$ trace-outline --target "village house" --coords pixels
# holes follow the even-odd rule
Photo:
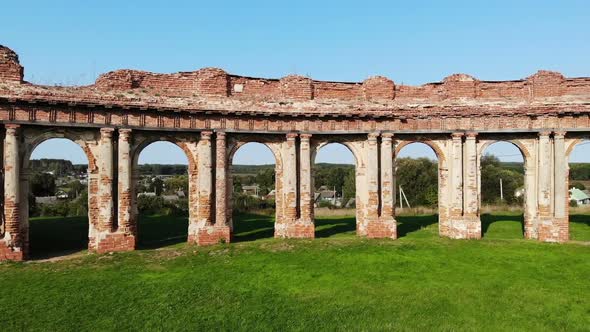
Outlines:
[[[571,201],[575,201],[579,205],[583,205],[590,204],[590,196],[584,191],[574,187],[569,190],[570,195],[569,196],[569,200]]]

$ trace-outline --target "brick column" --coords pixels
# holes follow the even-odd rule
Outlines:
[[[285,198],[284,201],[285,207],[284,211],[286,220],[291,222],[297,219],[297,167],[296,163],[297,161],[296,138],[298,135],[294,133],[287,134],[286,149],[286,153],[284,163],[284,194]]]
[[[538,174],[537,170],[538,162],[538,155],[536,151],[531,151],[531,156],[525,156],[525,181],[524,186],[525,190],[524,219],[524,237],[527,239],[538,239],[538,219],[538,208],[537,193]]]
[[[3,231],[2,238],[0,240],[0,261],[7,260],[11,260],[20,261],[26,259],[28,249],[26,241],[26,235],[21,233],[20,206],[20,178],[19,137],[19,125],[11,124],[5,124],[6,132],[4,143],[4,223]]]
[[[133,197],[132,178],[132,170],[130,152],[131,129],[119,129],[118,146],[118,222],[119,230],[128,234],[135,234],[135,228],[134,217],[132,214],[132,201]]]
[[[118,144],[118,228],[117,233],[119,250],[131,250],[135,249],[137,240],[137,220],[133,210],[134,192],[134,188],[132,164],[132,159],[130,153],[131,133],[131,129],[119,129]]]
[[[114,129],[110,128],[102,128],[100,131],[101,135],[100,144],[100,156],[97,161],[99,166],[99,186],[98,190],[99,204],[99,231],[111,232],[113,225],[113,211],[114,207],[113,200],[113,145],[112,136]]]
[[[191,177],[190,180],[197,182],[190,187],[196,189],[190,194],[196,194],[198,206],[196,220],[191,220],[189,226],[188,243],[204,244],[200,238],[201,233],[206,232],[207,228],[212,226],[212,198],[213,193],[212,178],[213,174],[212,167],[212,146],[211,141],[212,131],[203,131],[200,135],[200,139],[197,145],[197,178]],[[191,198],[190,201],[196,201]]]
[[[478,170],[476,139],[475,134],[469,134],[463,144],[463,133],[456,132],[451,135],[449,171],[449,186],[447,195],[450,213],[447,220],[441,219],[439,226],[441,235],[458,239],[481,238],[481,224],[479,220],[478,211],[479,202],[478,193]],[[442,173],[439,184],[445,181]],[[444,171],[441,167],[440,172]]]
[[[462,141],[463,133],[452,133],[450,173],[451,181],[451,199],[450,216],[452,221],[462,219],[463,211],[463,156]]]
[[[558,213],[563,215],[564,211],[558,211],[555,206],[556,190],[556,185],[560,187],[556,178],[557,173],[563,175],[564,171],[562,166],[553,165],[557,161],[557,164],[565,162],[565,149],[563,145],[563,135],[557,139],[558,143],[553,146],[550,135],[552,133],[547,131],[539,133],[538,153],[539,159],[538,172],[538,212],[537,225],[538,239],[541,241],[551,242],[566,241],[568,235],[560,236],[560,222],[556,216]],[[566,179],[562,177],[561,181],[567,183]],[[555,159],[562,157],[561,161]],[[563,228],[567,229],[567,226]]]
[[[479,189],[478,165],[477,140],[476,142],[477,133],[471,132],[466,135],[464,147],[463,170],[463,178],[464,183],[463,190],[464,203],[463,212],[466,231],[465,238],[481,238],[481,224],[479,212],[479,197],[480,187]]]
[[[567,217],[569,203],[568,176],[568,169],[565,145],[565,132],[554,132],[554,183],[555,199],[554,203],[555,211],[555,217],[560,220],[562,220]]]
[[[231,240],[230,228],[227,219],[227,211],[228,207],[227,200],[227,151],[226,134],[223,132],[216,132],[215,159],[215,224],[213,230],[208,232],[206,241],[202,235],[201,238],[202,242],[205,243],[212,244],[222,242],[230,242]]]
[[[380,172],[380,181],[379,185],[380,193],[380,215],[378,220],[369,220],[367,227],[367,236],[371,238],[397,238],[396,222],[394,218],[394,196],[393,157],[392,136],[394,135],[390,133],[385,133],[381,135],[380,158],[380,166],[378,169]],[[371,148],[369,151],[374,155]]]
[[[275,237],[288,238],[314,238],[315,232],[313,220],[313,211],[310,204],[303,208],[307,201],[312,199],[305,196],[305,192],[311,193],[311,162],[309,140],[309,135],[302,137],[300,167],[305,168],[305,164],[310,166],[306,169],[300,169],[301,174],[306,178],[300,178],[301,183],[298,183],[297,150],[296,140],[298,133],[289,133],[286,137],[286,141],[283,146],[282,161],[283,168],[282,175],[282,179],[277,179],[277,188],[282,187],[282,193],[277,190],[277,194],[282,194],[282,215],[279,215],[275,223]],[[298,203],[301,202],[302,209],[298,211]],[[310,188],[308,191],[302,188]],[[298,198],[298,192],[302,195]],[[282,181],[282,186],[278,186]]]
[[[366,215],[369,222],[379,219],[380,198],[379,195],[379,157],[377,137],[380,135],[377,133],[368,133],[367,158],[367,182],[368,198],[367,211]]]
[[[114,178],[114,167],[113,128],[101,128],[100,132],[99,149],[99,153],[97,159],[98,177],[98,181],[95,188],[96,192],[91,192],[90,202],[94,201],[98,203],[96,207],[96,213],[89,214],[97,219],[90,222],[89,241],[89,249],[100,253],[133,250],[135,247],[135,237],[122,231],[115,230],[114,218],[113,182]],[[123,229],[129,225],[127,224]]]
[[[538,151],[539,159],[538,189],[538,216],[541,221],[551,219],[552,215],[551,202],[552,204],[552,192],[551,188],[552,180],[552,160],[551,156],[552,152],[550,137],[551,132],[541,132],[539,135]]]
[[[387,133],[382,134],[381,149],[381,218],[384,220],[390,220],[394,218],[394,195],[393,197],[394,189],[393,164],[393,157],[392,140],[393,134]]]
[[[299,160],[300,164],[299,168],[300,176],[300,211],[301,215],[300,217],[301,221],[306,222],[313,223],[314,219],[313,208],[313,194],[311,168],[311,153],[310,142],[311,134],[301,134],[300,137],[300,148],[299,146],[300,156]]]
[[[226,136],[224,132],[216,132],[216,151],[215,170],[216,174],[215,181],[215,222],[216,226],[224,226],[227,224],[226,219],[227,206],[226,195],[227,183],[226,174],[227,167],[226,162],[227,155],[226,148]]]
[[[568,169],[565,145],[565,132],[554,132],[553,145],[553,169],[551,183],[553,187],[551,199],[553,208],[553,217],[546,220],[542,219],[539,225],[539,240],[549,242],[565,242],[569,240],[569,221],[568,210],[569,204],[568,175]]]

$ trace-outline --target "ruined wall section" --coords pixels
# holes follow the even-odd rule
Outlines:
[[[418,86],[398,85],[392,80],[382,76],[373,76],[361,82],[341,82],[319,81],[302,75],[289,75],[279,79],[256,78],[229,74],[219,68],[205,68],[194,71],[163,74],[124,69],[102,74],[93,85],[81,87],[64,87],[35,85],[23,81],[23,69],[15,52],[0,45],[0,97],[8,99],[20,99],[30,102],[48,101],[53,102],[105,104],[111,106],[150,108],[157,107],[167,112],[175,110],[212,110],[243,113],[258,112],[332,114],[389,116],[398,115],[409,118],[430,115],[446,115],[467,114],[476,107],[488,113],[512,114],[514,109],[571,105],[580,108],[587,104],[590,94],[590,77],[568,78],[559,73],[550,71],[540,71],[524,79],[509,81],[483,81],[465,74],[453,74],[438,82]],[[535,110],[522,110],[527,113]]]
[[[229,82],[227,73],[221,69],[213,68],[204,68],[194,72],[183,72],[172,74],[158,74],[144,71],[128,70],[119,70],[100,75],[95,84],[95,87],[100,90],[124,90],[139,89],[143,92],[155,95],[163,95],[175,97],[212,96],[227,97],[229,94]]]
[[[20,65],[18,56],[15,52],[8,48],[4,46],[0,45],[0,83],[23,83],[24,68]]]
[[[437,102],[448,100],[504,99],[529,101],[542,98],[586,95],[590,94],[590,78],[566,78],[560,73],[548,71],[540,71],[524,80],[506,81],[482,81],[465,74],[454,74],[444,78],[442,82],[430,83],[419,86],[395,85],[394,81],[382,76],[371,77],[361,83],[351,82],[332,82],[316,81],[304,76],[290,75],[277,80],[245,77],[228,74],[221,69],[213,68],[205,68],[194,72],[186,72],[171,74],[156,74],[142,71],[120,70],[101,75],[96,81],[95,88],[105,91],[138,89],[153,96],[188,97],[206,96],[213,97],[229,97],[242,100],[289,100],[293,101],[328,100],[357,101],[361,102],[390,101],[408,102],[413,101]]]

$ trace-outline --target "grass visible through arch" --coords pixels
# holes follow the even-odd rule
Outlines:
[[[521,216],[507,214],[502,217],[485,215],[481,217],[487,230],[482,240],[451,240],[438,237],[437,216],[398,216],[400,238],[396,240],[368,240],[354,236],[354,217],[317,218],[317,232],[328,237],[311,240],[272,239],[272,217],[245,215],[234,217],[235,235],[244,241],[208,247],[198,247],[179,242],[156,250],[148,249],[110,255],[83,255],[76,258],[48,263],[0,263],[0,274],[3,290],[0,294],[0,325],[6,330],[382,330],[585,330],[590,324],[590,282],[590,246],[582,244],[546,244],[522,239]],[[42,229],[47,239],[75,225],[76,219],[62,221],[34,219],[31,223],[31,240],[39,241],[41,234],[33,234]],[[156,235],[158,227],[178,228],[179,234],[186,220],[160,216],[141,220],[144,234]],[[590,241],[589,215],[576,215],[571,218],[572,239]]]

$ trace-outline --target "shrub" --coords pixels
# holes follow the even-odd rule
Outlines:
[[[586,188],[584,184],[580,182],[573,182],[575,183],[571,183],[569,187],[571,188],[569,189],[573,188],[576,188],[580,190],[585,190]]]
[[[318,204],[320,208],[331,208],[329,209],[335,208],[331,201],[324,200],[320,200],[319,204]]]
[[[188,199],[180,199],[176,201],[167,201],[163,198],[159,196],[148,196],[142,195],[137,198],[137,203],[138,209],[140,214],[149,215],[157,214],[161,215],[182,216],[188,215]]]
[[[165,203],[165,201],[162,197],[158,196],[152,196],[142,195],[137,197],[137,204],[138,210],[140,214],[162,214]]]
[[[271,199],[267,200],[263,200],[259,198],[253,196],[240,193],[235,193],[233,197],[233,207],[234,211],[238,212],[257,211],[271,209],[275,209],[275,200]]]

